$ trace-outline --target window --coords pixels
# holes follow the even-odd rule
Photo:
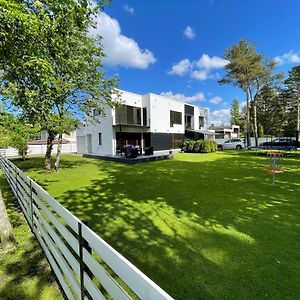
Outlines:
[[[143,126],[147,126],[148,125],[147,118],[147,109],[145,106],[143,109]]]
[[[123,105],[125,106],[117,107],[116,110],[116,122],[117,124],[136,125],[141,125],[141,108],[131,106]]]
[[[102,133],[98,133],[98,141],[99,145],[102,145]]]
[[[170,112],[170,127],[173,127],[174,124],[182,124],[182,114],[181,112],[171,111]]]
[[[200,130],[203,126],[204,128],[204,117],[199,116],[199,128]]]
[[[100,114],[100,113],[99,109],[94,109],[93,112],[93,117],[99,116]]]

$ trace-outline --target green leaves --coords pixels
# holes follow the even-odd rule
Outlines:
[[[100,36],[94,39],[88,35],[88,30],[92,25],[94,16],[103,6],[103,2],[90,6],[87,0],[74,1],[53,0],[43,1],[6,1],[0,0],[0,36],[4,37],[0,43],[0,67],[3,71],[0,82],[0,92],[16,106],[21,109],[23,117],[34,123],[39,122],[45,129],[49,124],[49,114],[56,114],[63,119],[66,114],[72,113],[76,115],[79,111],[89,111],[93,106],[103,111],[103,106],[108,105],[112,106],[116,101],[111,98],[111,94],[117,84],[117,78],[106,78],[102,63],[104,55]]]

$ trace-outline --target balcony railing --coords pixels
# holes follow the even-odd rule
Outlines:
[[[133,126],[150,127],[150,119],[148,118],[142,122],[141,120],[133,119],[127,119],[126,117],[120,116],[117,116],[113,117],[113,125],[122,125]]]
[[[186,123],[185,125],[185,129],[195,130],[194,129],[194,124],[192,123]]]

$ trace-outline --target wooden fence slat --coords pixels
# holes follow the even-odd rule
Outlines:
[[[34,229],[35,234],[41,246],[44,251],[53,270],[58,279],[58,280],[64,291],[67,297],[67,299],[71,300],[75,300],[74,296],[72,292],[58,266],[51,254],[42,238],[37,229]]]
[[[38,197],[34,194],[32,194],[34,202],[41,208],[41,209],[47,216],[51,222],[57,229],[61,234],[66,241],[72,248],[78,255],[79,253],[78,246],[78,242],[77,240],[70,232],[54,215],[46,206],[46,205],[42,203]]]
[[[69,211],[52,197],[46,191],[33,181],[32,184],[33,187],[37,193],[38,194],[45,200],[50,207],[54,209],[57,214],[74,230],[74,232],[78,234],[78,229],[77,225],[80,220],[76,217]]]
[[[55,244],[51,241],[47,232],[36,217],[34,216],[35,220],[35,224],[40,233],[43,238],[48,249],[56,260],[62,270],[63,270],[64,274],[76,295],[79,299],[80,294],[81,294],[80,290],[80,286],[76,278],[76,277],[67,263]]]
[[[127,300],[132,299],[126,292],[111,276],[88,251],[84,249],[83,254],[84,252],[84,261],[94,275],[105,289],[110,295],[113,299],[120,300]]]
[[[90,245],[103,260],[124,282],[142,299],[150,300],[153,299],[157,300],[164,299],[173,299],[163,290],[132,264],[125,258],[89,228],[83,224],[82,229],[83,237],[88,241]]]
[[[44,218],[37,208],[37,207],[34,206],[34,211],[40,220],[43,224],[43,225],[47,230],[50,235],[60,249],[61,252],[64,256],[66,260],[70,265],[76,273],[77,276],[81,275],[80,274],[80,267],[78,262],[69,249],[66,247],[64,242],[52,228]]]

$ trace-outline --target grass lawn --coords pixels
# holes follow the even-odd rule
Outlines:
[[[276,187],[272,187],[271,176],[264,171],[268,163],[267,158],[234,151],[230,152],[209,154],[177,154],[173,160],[148,163],[133,166],[69,155],[63,156],[61,168],[58,174],[41,172],[42,158],[34,158],[17,164],[79,218],[86,220],[95,231],[176,299],[297,299],[300,293],[300,159],[295,157],[284,158],[285,172],[277,176]]]
[[[19,207],[13,199],[5,179],[0,170],[0,186],[6,206],[9,217],[13,227],[13,232],[18,243],[16,249],[8,253],[4,253],[0,251],[0,300],[35,300],[40,299],[44,300],[63,299],[62,295],[48,264],[37,242],[33,236]]]

